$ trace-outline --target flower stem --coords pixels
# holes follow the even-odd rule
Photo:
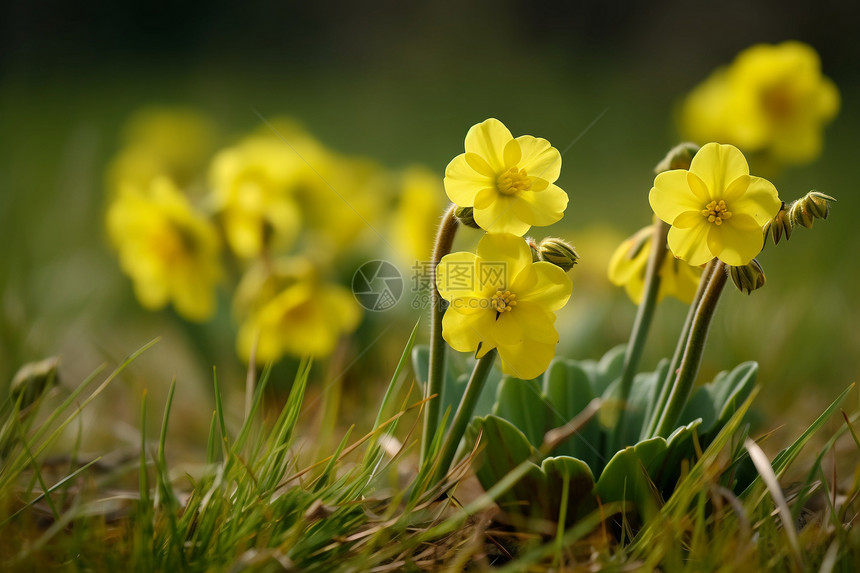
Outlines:
[[[660,393],[653,406],[648,425],[640,435],[640,441],[654,436],[660,415],[665,408],[672,386],[672,382],[678,371],[683,353],[686,346],[692,324],[695,318],[699,304],[706,290],[717,259],[712,259],[706,266],[700,279],[697,290],[691,303],[670,364],[662,384]]]
[[[662,410],[654,436],[667,437],[675,427],[692,390],[700,365],[708,332],[718,301],[727,281],[726,264],[718,260],[712,267],[707,286],[698,305],[692,322],[677,376],[666,405]]]
[[[441,296],[436,285],[436,269],[443,256],[450,253],[459,224],[455,215],[456,205],[452,204],[444,214],[438,230],[434,246],[431,265],[432,272],[431,289],[431,324],[428,373],[428,378],[425,394],[425,399],[435,395],[426,405],[423,429],[421,455],[422,463],[426,460],[429,448],[437,431],[439,422],[441,395],[445,369],[445,355],[446,349],[442,334],[442,319],[444,312]]]
[[[655,311],[661,279],[659,271],[667,255],[666,242],[669,225],[662,221],[657,220],[654,224],[651,240],[651,247],[645,274],[643,299],[638,308],[627,347],[620,381],[618,398],[620,403],[620,408],[617,422],[613,431],[610,444],[616,449],[624,446],[620,442],[623,438],[625,427],[625,418],[626,404],[630,394],[634,377],[642,354],[650,325]]]
[[[494,348],[477,361],[464,393],[442,446],[438,460],[433,482],[441,481],[447,473],[456,453],[457,449],[473,413],[495,359],[497,352]]]

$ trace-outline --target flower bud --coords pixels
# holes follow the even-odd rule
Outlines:
[[[834,198],[816,191],[810,191],[802,200],[806,202],[808,210],[812,213],[815,218],[826,219],[829,214],[830,208],[829,201],[836,201]]]
[[[545,238],[538,246],[538,251],[541,260],[549,262],[559,267],[566,272],[572,269],[574,265],[578,262],[579,256],[571,245],[557,238]]]
[[[473,215],[473,207],[458,207],[455,211],[455,216],[461,225],[477,229],[481,228],[475,221]]]
[[[765,285],[766,279],[762,267],[756,259],[752,259],[752,261],[746,265],[742,266],[728,266],[729,274],[733,282],[740,292],[750,294],[751,292],[760,288]]]
[[[692,160],[700,148],[697,144],[686,142],[678,145],[671,149],[665,157],[659,162],[655,168],[655,173],[659,174],[666,171],[678,169],[689,169]]]
[[[774,245],[778,244],[784,234],[786,240],[790,239],[791,234],[793,227],[790,220],[788,211],[784,202],[777,215],[772,220],[767,222],[763,229],[765,240],[769,232],[772,237]]]
[[[538,244],[534,239],[530,237],[526,237],[525,239],[530,249],[532,257],[532,263],[542,261],[541,257]]]
[[[10,386],[10,393],[13,400],[18,402],[21,409],[26,408],[32,404],[48,390],[57,383],[58,379],[57,373],[59,361],[58,357],[51,357],[40,361],[28,363],[21,367],[14,376]]]

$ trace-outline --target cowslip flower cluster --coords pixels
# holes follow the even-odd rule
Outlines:
[[[331,354],[341,336],[353,332],[361,319],[361,311],[350,292],[344,287],[324,280],[310,261],[304,258],[289,258],[275,261],[268,265],[257,265],[246,273],[237,290],[234,311],[241,323],[237,338],[237,350],[244,360],[249,360],[253,351],[256,359],[263,362],[277,359],[284,355],[322,357]]]
[[[782,205],[774,185],[765,179],[749,175],[749,167],[742,153],[735,146],[710,143],[701,148],[692,160],[689,170],[677,169],[658,174],[649,195],[649,202],[656,216],[671,226],[668,235],[668,246],[674,254],[692,265],[699,266],[716,257],[731,267],[747,265],[763,248],[763,228],[777,213]]]
[[[136,115],[127,129],[127,142],[110,166],[106,181],[110,199],[107,226],[124,271],[131,277],[138,300],[146,309],[159,309],[171,302],[184,319],[199,321],[210,319],[217,309],[214,286],[223,274],[221,254],[233,255],[229,267],[238,272],[233,302],[239,327],[237,346],[240,355],[247,360],[253,345],[260,360],[276,360],[285,354],[320,357],[333,351],[339,338],[355,329],[361,317],[360,307],[348,290],[327,279],[353,257],[362,236],[372,235],[389,187],[387,174],[373,161],[334,153],[290,120],[268,120],[261,129],[216,152],[215,129],[207,118],[189,110],[146,111]],[[305,261],[286,272],[280,261],[286,257]],[[221,249],[221,236],[227,248]]]
[[[568,201],[568,195],[555,184],[561,170],[561,155],[547,140],[526,135],[515,138],[499,120],[491,118],[472,127],[465,137],[465,152],[454,158],[446,168],[444,183],[446,192],[451,201],[461,207],[472,207],[474,221],[487,232],[511,233],[522,237],[531,226],[546,226],[561,220]]]
[[[608,269],[608,279],[615,285],[624,287],[629,298],[637,305],[641,304],[644,294],[646,270],[653,240],[653,225],[641,229],[621,243],[611,256]],[[664,259],[659,271],[660,281],[657,297],[658,302],[669,295],[689,304],[694,298],[702,272],[700,267],[690,265],[674,256],[670,251]]]
[[[526,241],[516,235],[487,233],[479,242],[476,253],[466,252],[451,253],[443,257],[436,270],[436,284],[440,294],[449,304],[442,323],[444,340],[454,349],[463,352],[476,352],[478,358],[497,348],[504,372],[521,379],[530,379],[542,374],[553,357],[559,338],[554,326],[555,312],[564,306],[571,295],[572,283],[563,270],[549,262],[533,262],[531,251]]]
[[[109,208],[107,215],[107,229],[110,238],[117,250],[121,267],[132,278],[135,294],[145,308],[156,310],[172,303],[178,313],[188,320],[203,321],[211,316],[215,307],[215,287],[221,276],[220,255],[220,242],[216,227],[201,214],[195,211],[186,198],[168,178],[155,178],[145,191],[131,185],[121,188],[118,196]]]
[[[794,41],[775,45],[756,45],[740,53],[732,64],[724,69],[719,69],[690,93],[683,105],[681,113],[681,130],[684,136],[700,143],[715,141],[733,144],[747,152],[765,152],[780,163],[805,163],[817,157],[821,152],[823,127],[835,117],[840,105],[839,93],[833,82],[821,74],[819,56],[810,46]]]

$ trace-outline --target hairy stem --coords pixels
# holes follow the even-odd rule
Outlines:
[[[426,385],[425,398],[436,395],[426,403],[423,428],[421,455],[422,463],[426,460],[430,445],[437,430],[439,421],[442,384],[444,379],[446,346],[442,336],[442,318],[444,313],[443,302],[436,286],[436,269],[443,256],[450,253],[459,224],[455,215],[456,205],[452,204],[444,214],[437,233],[432,257],[431,314],[428,380]]]

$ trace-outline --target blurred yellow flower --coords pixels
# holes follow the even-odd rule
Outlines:
[[[118,250],[121,267],[132,279],[136,296],[144,307],[153,310],[161,308],[171,302],[179,314],[188,320],[203,321],[213,314],[215,306],[214,288],[221,275],[219,260],[220,244],[217,231],[212,223],[195,211],[185,197],[167,177],[154,179],[145,193],[132,185],[124,187],[110,205],[107,214],[107,228],[111,241]]]
[[[299,209],[293,197],[295,184],[306,165],[287,144],[273,136],[252,136],[232,147],[220,151],[213,160],[210,167],[210,179],[215,207],[222,215],[226,238],[233,252],[244,259],[259,256],[266,248],[285,249],[292,244],[298,234],[301,221]]]
[[[404,259],[410,263],[418,261],[430,261],[432,254],[434,236],[440,220],[440,216],[445,206],[441,200],[442,178],[423,167],[411,167],[404,172],[401,179],[400,195],[392,218],[391,233],[391,244],[397,249]]]
[[[128,122],[124,131],[125,146],[112,162],[107,173],[107,185],[110,193],[116,194],[121,186],[134,185],[145,190],[153,179],[160,176],[167,176],[184,188],[202,174],[206,162],[214,149],[216,137],[216,128],[209,118],[191,109],[150,107],[138,111]]]
[[[571,294],[571,281],[563,270],[548,262],[533,262],[530,248],[522,238],[511,234],[486,234],[479,242],[476,254],[463,251],[444,256],[436,271],[436,282],[441,296],[450,303],[443,317],[443,337],[453,349],[464,352],[476,352],[480,358],[492,349],[497,348],[504,372],[522,379],[531,379],[545,371],[554,355],[559,338],[555,326],[555,312],[566,304]]]
[[[638,231],[621,243],[612,255],[609,263],[608,274],[609,280],[617,286],[623,286],[631,300],[636,304],[641,304],[644,293],[644,282],[647,264],[650,253],[653,234],[653,226],[648,226]],[[669,251],[659,271],[661,279],[657,297],[659,301],[668,296],[672,296],[688,304],[692,302],[701,276],[701,267],[692,266],[681,260],[676,258]]]
[[[252,268],[243,278],[237,291],[235,309],[244,319],[239,329],[237,343],[239,355],[245,360],[249,360],[252,348],[256,345],[256,359],[263,362],[276,360],[284,355],[322,357],[331,354],[341,336],[355,330],[361,318],[361,310],[350,291],[340,285],[323,282],[311,264],[305,258],[276,261],[272,266],[260,265]]]
[[[840,104],[839,92],[832,82],[821,74],[819,56],[810,46],[794,41],[775,45],[756,45],[740,53],[728,69],[719,69],[689,94],[681,110],[681,128],[685,136],[699,143],[714,141],[733,144],[748,152],[764,151],[781,163],[802,163],[810,161],[820,154],[822,146],[822,128],[837,114]]]
[[[775,216],[781,207],[776,188],[766,179],[750,176],[747,161],[738,149],[730,145],[708,143],[699,150],[693,159],[689,170],[677,169],[658,174],[649,195],[649,202],[656,215],[671,226],[668,236],[669,248],[680,258],[695,266],[701,265],[716,257],[730,266],[746,266],[763,248],[763,226]]]
[[[554,183],[560,175],[561,155],[547,140],[530,136],[521,136],[514,139],[509,131],[499,120],[491,118],[470,128],[465,139],[465,153],[454,158],[446,168],[444,183],[446,192],[451,201],[462,207],[473,207],[475,222],[488,232],[513,234],[521,236],[532,226],[545,226],[559,221],[568,203],[568,195]]]

